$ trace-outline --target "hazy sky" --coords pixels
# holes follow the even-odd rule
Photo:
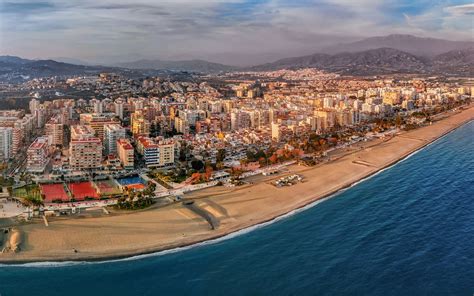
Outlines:
[[[189,58],[202,58],[231,63],[233,55],[236,62],[248,58],[263,57],[270,58],[313,52],[322,47],[337,42],[359,39],[363,37],[396,33],[406,33],[420,36],[446,38],[454,40],[473,40],[474,12],[474,2],[458,0],[449,1],[423,0],[328,0],[324,1],[312,0],[175,0],[171,1],[151,0],[0,0],[0,54],[18,55],[29,58],[69,57],[98,62],[128,61],[140,58],[182,59]]]

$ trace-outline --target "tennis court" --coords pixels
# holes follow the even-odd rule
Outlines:
[[[107,196],[113,196],[121,194],[122,192],[115,182],[111,180],[102,180],[98,181],[94,181],[95,184],[100,195]]]
[[[117,179],[117,182],[122,186],[126,188],[128,188],[136,190],[142,190],[146,187],[145,184],[146,183],[141,177],[137,176],[132,176],[134,177],[128,177]]]
[[[44,196],[44,202],[48,203],[60,201],[66,202],[70,200],[70,199],[64,188],[63,184],[41,184],[40,186],[42,195]]]
[[[93,186],[91,182],[88,181],[84,182],[69,183],[68,186],[70,190],[74,197],[74,199],[79,201],[91,198],[94,199],[99,199],[99,196],[96,190]]]

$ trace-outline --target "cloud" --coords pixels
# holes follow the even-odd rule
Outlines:
[[[455,6],[451,6],[444,8],[444,11],[454,16],[462,16],[466,15],[469,16],[473,16],[474,14],[474,3],[470,4],[460,5]]]
[[[40,1],[24,0],[5,2],[0,2],[0,53],[18,54],[27,57],[66,56],[103,62],[104,58],[128,60],[138,57],[151,58],[205,58],[224,61],[222,53],[226,53],[228,61],[232,62],[238,56],[258,55],[275,57],[309,53],[332,43],[391,33],[411,33],[426,36],[465,39],[472,38],[468,26],[472,26],[472,4],[457,2],[447,6],[440,2],[425,0],[416,1],[402,0],[236,0],[168,0],[164,1],[144,0],[44,0]]]

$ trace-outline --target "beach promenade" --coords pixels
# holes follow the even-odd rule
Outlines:
[[[452,130],[469,121],[474,119],[474,107],[471,107],[427,126],[395,136],[389,140],[363,144],[364,148],[356,150],[329,162],[312,167],[292,166],[287,174],[298,174],[304,176],[304,182],[288,187],[277,188],[269,182],[283,175],[261,177],[253,184],[234,188],[214,187],[186,194],[185,198],[194,198],[196,204],[210,213],[219,220],[219,228],[210,231],[209,224],[200,216],[180,204],[174,204],[160,208],[124,214],[112,214],[105,217],[78,219],[59,218],[51,220],[48,227],[38,223],[27,224],[16,227],[24,233],[24,242],[19,253],[0,254],[0,262],[7,263],[35,261],[96,260],[121,257],[153,252],[187,245],[219,237],[270,220],[332,194],[393,164]]]

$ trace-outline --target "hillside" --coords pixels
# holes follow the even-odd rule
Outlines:
[[[321,52],[328,53],[357,52],[380,48],[391,48],[395,49],[419,56],[433,57],[446,52],[465,49],[474,46],[474,41],[454,41],[442,39],[417,37],[412,35],[392,34],[392,35],[372,37],[350,43],[339,44],[325,48]]]

